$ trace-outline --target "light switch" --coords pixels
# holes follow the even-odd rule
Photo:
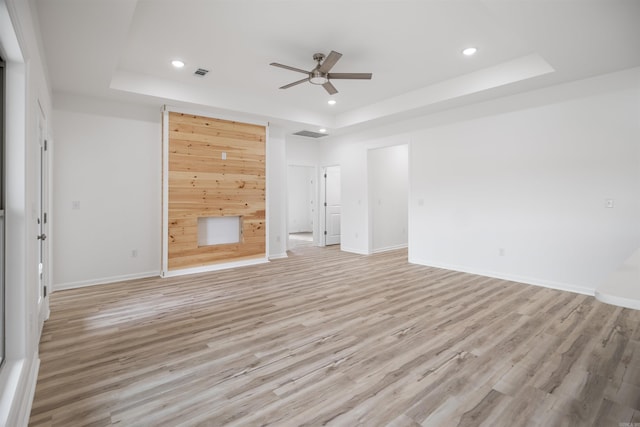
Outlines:
[[[221,158],[223,159],[221,160],[226,160],[227,158],[227,154],[226,152],[222,152]]]
[[[614,200],[612,199],[606,199],[605,204],[606,208],[613,208],[614,206]]]

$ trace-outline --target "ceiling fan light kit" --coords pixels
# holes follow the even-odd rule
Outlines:
[[[277,63],[272,63],[269,65],[305,74],[307,74],[308,77],[280,87],[280,89],[287,89],[296,85],[303,83],[307,81],[315,85],[322,85],[325,90],[332,96],[338,92],[331,82],[332,79],[344,79],[369,80],[373,77],[371,73],[330,73],[330,71],[337,62],[343,55],[332,50],[329,55],[325,57],[323,53],[317,53],[313,55],[313,59],[318,63],[313,70],[309,71]]]
[[[309,80],[312,84],[318,85],[322,85],[328,82],[328,78],[327,75],[320,72],[316,70],[313,70],[310,75]]]

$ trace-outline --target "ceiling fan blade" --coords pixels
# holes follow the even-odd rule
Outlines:
[[[337,89],[333,86],[331,82],[328,81],[322,85],[325,90],[331,95],[338,93]]]
[[[280,89],[286,89],[291,87],[308,81],[308,78],[305,78],[298,81],[288,84],[284,86],[280,87]]]
[[[329,73],[328,76],[329,79],[371,79],[372,77],[372,73]]]
[[[324,73],[328,73],[332,67],[336,64],[339,59],[341,58],[342,54],[334,51],[331,51],[330,53],[325,59],[322,63],[319,69],[320,72]]]
[[[309,74],[309,71],[308,71],[293,67],[277,63],[270,63],[271,66],[279,67],[285,69],[302,73],[307,74]]]

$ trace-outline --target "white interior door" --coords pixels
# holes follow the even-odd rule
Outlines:
[[[325,183],[325,245],[334,245],[340,243],[341,224],[341,197],[340,170],[339,166],[326,167],[324,175]]]
[[[44,115],[41,109],[39,117],[38,124],[39,160],[37,183],[38,198],[37,201],[38,205],[37,208],[38,216],[37,221],[38,257],[38,273],[39,287],[40,291],[38,300],[42,309],[42,306],[48,296],[48,273],[47,266],[48,242],[47,238],[49,221],[47,213],[48,199],[48,150],[46,136],[46,124]]]

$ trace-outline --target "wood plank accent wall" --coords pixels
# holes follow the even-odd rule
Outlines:
[[[168,234],[168,270],[177,270],[235,261],[266,257],[265,178],[265,152],[266,130],[264,126],[229,121],[188,114],[169,112],[168,127]],[[205,246],[198,246],[198,217],[241,216],[242,235],[239,243]],[[222,158],[226,152],[226,161]]]

